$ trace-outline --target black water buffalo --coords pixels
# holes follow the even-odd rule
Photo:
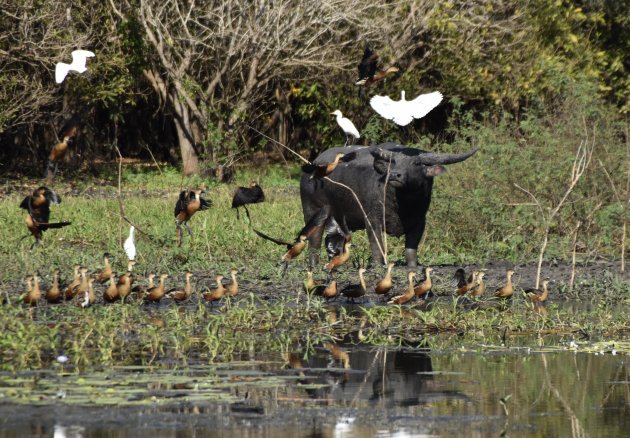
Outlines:
[[[383,242],[382,235],[384,228],[388,235],[398,236],[405,235],[405,254],[408,267],[417,266],[417,249],[425,228],[426,214],[430,204],[434,177],[446,172],[444,165],[460,162],[472,156],[478,149],[460,154],[448,154],[428,152],[393,143],[386,143],[381,145],[339,147],[326,150],[317,157],[313,164],[322,165],[332,162],[339,151],[353,158],[342,162],[327,176],[332,180],[350,187],[360,201],[363,211],[351,191],[324,178],[312,178],[310,174],[304,173],[301,178],[300,191],[305,223],[317,215],[323,225],[309,235],[309,259],[312,266],[318,264],[324,224],[330,224],[334,219],[344,233],[361,229],[367,229],[373,260],[383,264]],[[385,215],[383,211],[383,201],[385,201]],[[385,181],[388,189],[384,192]]]

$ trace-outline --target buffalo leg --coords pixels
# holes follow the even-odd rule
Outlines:
[[[309,236],[308,241],[308,249],[309,267],[312,269],[319,265],[320,259],[321,245],[323,233],[323,229],[321,228],[315,231]]]
[[[407,233],[405,239],[405,257],[408,268],[413,268],[417,267],[417,249],[421,239],[424,229],[424,223],[420,231],[415,233],[413,232]]]

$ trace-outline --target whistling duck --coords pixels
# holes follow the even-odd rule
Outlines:
[[[94,292],[93,287],[94,278],[89,278],[87,281],[87,288],[84,294],[84,298],[83,299],[80,303],[80,307],[85,308],[89,307],[90,306],[95,303],[96,299],[96,296]]]
[[[496,289],[495,296],[501,298],[510,298],[513,294],[513,290],[512,277],[515,271],[509,268],[506,272],[506,284],[501,287]]]
[[[231,297],[237,295],[239,289],[239,285],[236,278],[236,274],[239,272],[235,269],[232,269],[230,272],[231,278],[231,282],[227,285],[226,290],[226,294]]]
[[[421,297],[428,293],[432,287],[432,281],[430,275],[430,273],[434,270],[430,267],[425,267],[424,272],[425,270],[425,280],[420,283],[415,287],[414,292],[416,296]]]
[[[458,282],[458,287],[456,292],[459,296],[464,295],[475,287],[477,279],[479,272],[477,271],[472,271],[469,276],[467,280],[464,280],[464,284],[462,286],[461,282],[462,281]],[[464,275],[465,277],[465,272]]]
[[[165,280],[168,276],[168,274],[160,274],[160,280],[159,285],[151,288],[147,289],[144,299],[151,302],[159,302],[165,294]]]
[[[243,187],[239,186],[235,191],[233,197],[231,208],[236,209],[237,217],[240,221],[239,207],[244,207],[247,217],[251,220],[247,206],[249,204],[259,203],[264,202],[265,198],[264,193],[262,189],[256,181],[251,182],[249,187]]]
[[[185,272],[185,285],[183,289],[172,289],[167,293],[167,297],[179,302],[187,300],[192,295],[193,289],[190,280],[193,275],[193,272]]]
[[[342,295],[346,296],[348,300],[354,301],[354,299],[364,296],[366,292],[366,285],[363,274],[366,271],[365,268],[361,268],[358,270],[359,276],[359,284],[350,284],[343,288],[340,292]]]
[[[416,275],[416,273],[411,270],[408,274],[408,286],[404,293],[393,298],[387,304],[398,304],[402,305],[410,301],[415,295],[414,289],[413,280]]]
[[[59,272],[58,268],[53,271],[53,282],[51,286],[46,293],[45,298],[50,303],[58,303],[62,300],[62,295],[59,286],[58,278]]]
[[[25,304],[32,306],[36,306],[38,302],[41,298],[41,293],[39,285],[37,272],[32,275],[29,275],[26,279],[27,287],[27,291],[25,296],[23,300]]]
[[[80,117],[78,114],[74,114],[71,119],[62,126],[58,136],[61,141],[55,144],[51,150],[49,155],[45,175],[45,177],[50,183],[55,176],[58,170],[58,164],[64,157],[69,147],[73,146],[79,129]]]
[[[118,300],[121,298],[119,294],[117,285],[114,273],[110,271],[109,277],[109,281],[110,281],[109,285],[104,292],[103,297],[105,302],[113,302]]]
[[[549,280],[545,279],[542,283],[542,290],[533,288],[525,291],[526,295],[532,302],[539,303],[544,302],[547,300],[549,292],[548,291],[548,286]]]
[[[96,278],[96,282],[103,283],[110,279],[110,277],[113,271],[109,260],[109,254],[104,254],[103,259],[104,266],[102,271],[100,272]]]
[[[84,267],[79,269],[80,276],[80,280],[78,286],[74,288],[72,292],[74,297],[78,296],[82,298],[88,290],[89,281],[88,280],[88,274],[87,276],[88,269]]]
[[[80,271],[81,265],[75,265],[73,269],[74,271],[73,279],[66,287],[64,294],[64,300],[71,300],[76,294],[75,289],[79,286],[81,279],[79,271]]]
[[[335,281],[334,279],[327,284],[322,293],[322,297],[323,297],[327,300],[337,297],[338,292],[336,279]]]
[[[145,300],[150,301],[156,303],[161,300],[165,293],[164,286],[164,281],[168,276],[168,274],[160,274],[160,282],[158,285],[148,289],[146,294],[144,297]]]
[[[322,178],[327,176],[331,174],[337,167],[340,161],[346,154],[342,153],[337,153],[333,161],[327,164],[323,165],[317,165],[309,163],[302,166],[302,171],[305,173],[311,173],[310,179],[317,178]]]
[[[187,223],[197,211],[202,211],[212,207],[212,201],[204,199],[201,195],[205,193],[205,190],[185,190],[180,192],[180,194],[174,210],[175,221],[176,225],[176,234],[178,245],[181,246],[183,234],[182,225],[185,226],[190,237],[192,237],[192,232]]]
[[[117,283],[118,294],[123,301],[128,295],[131,291],[134,280],[132,273],[133,267],[136,262],[132,260],[128,261],[127,272],[119,276]],[[152,280],[151,273],[150,277],[151,286],[152,288]]]
[[[395,66],[391,66],[383,70],[378,68],[378,55],[376,54],[366,45],[362,59],[358,66],[359,79],[354,85],[364,86],[368,86],[383,79],[391,74],[399,72],[399,68]]]
[[[332,258],[324,267],[331,272],[340,266],[346,263],[350,256],[350,252],[351,242],[347,240],[344,245],[344,250],[338,255]]]
[[[312,294],[316,295],[321,296],[324,291],[326,287],[326,284],[320,283],[316,283],[313,277],[313,272],[309,270],[307,273],[307,278],[304,282],[304,289],[306,293]]]
[[[373,96],[370,101],[371,107],[380,115],[386,119],[391,120],[399,126],[406,126],[415,119],[422,118],[442,101],[442,94],[438,91],[420,95],[410,101],[405,100],[405,90],[401,92],[401,100],[397,101],[392,100],[389,96]]]
[[[475,284],[475,285],[470,292],[471,296],[476,297],[478,297],[484,294],[486,287],[485,283],[483,280],[484,275],[485,277],[485,272],[481,271],[477,273],[477,276]]]
[[[30,234],[35,238],[35,242],[31,246],[31,248],[42,239],[42,233],[49,229],[61,228],[71,224],[69,221],[65,221],[54,223],[49,223],[50,213],[50,204],[57,204],[61,202],[60,197],[55,192],[43,186],[38,188],[30,195],[24,198],[19,207],[28,211],[25,221],[27,227]],[[20,238],[23,239],[29,237],[29,234]]]
[[[460,295],[463,294],[459,292],[466,284],[466,274],[464,269],[462,268],[458,268],[454,274],[453,277],[456,281],[456,293]]]
[[[349,138],[352,138],[353,143],[355,140],[360,138],[359,132],[352,122],[352,121],[347,118],[343,117],[341,111],[337,109],[330,114],[336,116],[336,120],[337,124],[341,127],[344,132],[346,137],[346,141],[343,147],[348,146]]]
[[[127,256],[129,261],[135,261],[136,255],[136,248],[134,238],[135,227],[132,224],[130,227],[129,234],[123,245],[124,250]]]
[[[222,281],[224,277],[221,275],[217,275],[216,280],[217,285],[215,289],[210,289],[210,291],[203,294],[203,299],[212,303],[221,299],[225,295],[226,291],[225,287],[223,286]]]
[[[375,287],[375,293],[379,295],[384,295],[388,293],[392,289],[393,285],[392,277],[391,273],[395,263],[389,263],[387,267],[387,272],[383,279],[378,282]]]
[[[93,52],[86,50],[75,50],[71,53],[72,55],[72,63],[70,64],[65,63],[61,62],[56,63],[55,70],[55,79],[58,84],[62,83],[65,78],[70,71],[75,71],[79,73],[84,73],[87,69],[86,65],[87,59],[96,56]]]

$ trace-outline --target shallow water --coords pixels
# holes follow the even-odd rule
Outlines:
[[[603,345],[586,352],[587,343],[569,349],[569,338],[554,337],[540,338],[510,337],[508,346],[476,344],[474,349],[457,347],[456,335],[435,335],[427,344],[452,346],[438,349],[390,349],[357,345],[331,344],[318,345],[308,353],[298,347],[285,355],[251,352],[227,363],[204,364],[200,361],[183,368],[165,363],[152,367],[139,366],[101,369],[78,375],[59,368],[35,372],[0,373],[0,436],[111,437],[143,436],[166,437],[228,436],[243,437],[490,436],[585,436],[614,437],[623,436],[630,426],[630,358],[611,353],[615,346]],[[534,349],[518,345],[538,345]]]

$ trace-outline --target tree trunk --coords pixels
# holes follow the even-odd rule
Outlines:
[[[197,154],[194,148],[194,136],[191,127],[191,123],[189,115],[189,108],[179,99],[178,93],[174,90],[170,93],[170,97],[175,113],[174,119],[182,160],[182,171],[185,176],[199,174],[200,170]]]

